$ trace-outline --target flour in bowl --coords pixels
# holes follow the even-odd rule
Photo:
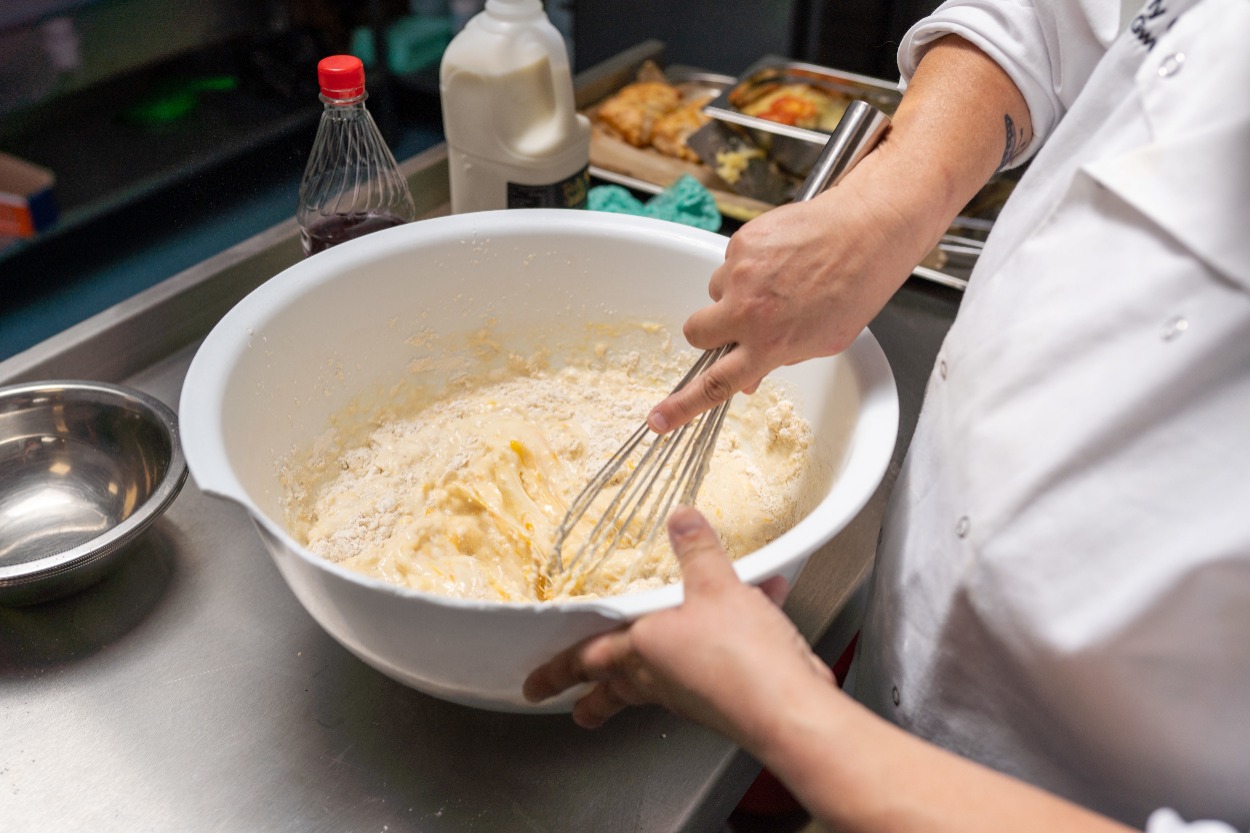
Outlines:
[[[309,550],[343,566],[401,586],[469,599],[520,602],[613,595],[660,586],[680,579],[680,570],[663,534],[647,552],[622,548],[590,576],[547,576],[555,533],[572,499],[666,393],[680,373],[678,359],[644,372],[636,354],[600,350],[585,365],[550,368],[542,361],[510,361],[506,372],[459,379],[452,389],[405,412],[383,417],[363,441],[313,465],[288,463],[283,475],[288,527]],[[783,534],[797,521],[800,485],[808,463],[811,429],[778,387],[766,383],[755,395],[735,397],[697,502],[733,558],[744,556]]]

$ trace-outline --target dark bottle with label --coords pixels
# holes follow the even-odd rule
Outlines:
[[[362,62],[354,56],[338,55],[325,58],[318,65],[318,77],[324,110],[299,192],[297,215],[305,255],[312,255],[344,241],[412,221],[417,213],[405,178],[365,106],[365,76]]]

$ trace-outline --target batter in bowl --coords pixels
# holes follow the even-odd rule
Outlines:
[[[454,389],[405,413],[384,418],[365,440],[320,466],[287,466],[284,476],[288,528],[310,551],[346,567],[397,585],[463,598],[520,602],[613,595],[660,586],[680,579],[680,571],[665,538],[644,552],[622,548],[590,576],[546,574],[556,530],[573,498],[681,375],[678,358],[644,373],[637,353],[615,354],[601,347],[587,364],[554,369],[534,360],[509,362],[510,371],[459,380]],[[748,554],[782,534],[797,521],[800,482],[807,465],[810,428],[778,388],[766,383],[754,396],[735,398],[697,502],[734,558]]]

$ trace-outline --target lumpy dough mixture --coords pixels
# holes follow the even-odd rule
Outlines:
[[[674,376],[638,372],[637,354],[593,367],[537,368],[514,361],[511,376],[469,381],[408,415],[384,418],[363,443],[316,465],[287,465],[283,476],[288,527],[312,552],[360,572],[402,586],[464,598],[520,602],[618,594],[659,586],[679,579],[681,573],[663,532],[648,550],[621,549],[587,576],[572,572],[550,576],[548,567],[555,534],[570,502],[669,389]],[[795,523],[811,429],[777,388],[766,383],[754,396],[736,396],[696,503],[717,531],[732,558],[748,554],[782,534]],[[578,541],[565,543],[566,556]],[[574,536],[587,534],[580,524]]]

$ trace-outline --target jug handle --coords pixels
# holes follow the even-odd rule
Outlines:
[[[567,73],[571,79],[572,73],[567,50],[563,37],[550,21],[545,21],[545,25],[529,29],[525,34],[527,38],[534,40],[548,57],[549,81],[554,94],[555,118],[559,121],[573,121],[577,115],[572,87],[572,83],[561,83],[561,73]]]

